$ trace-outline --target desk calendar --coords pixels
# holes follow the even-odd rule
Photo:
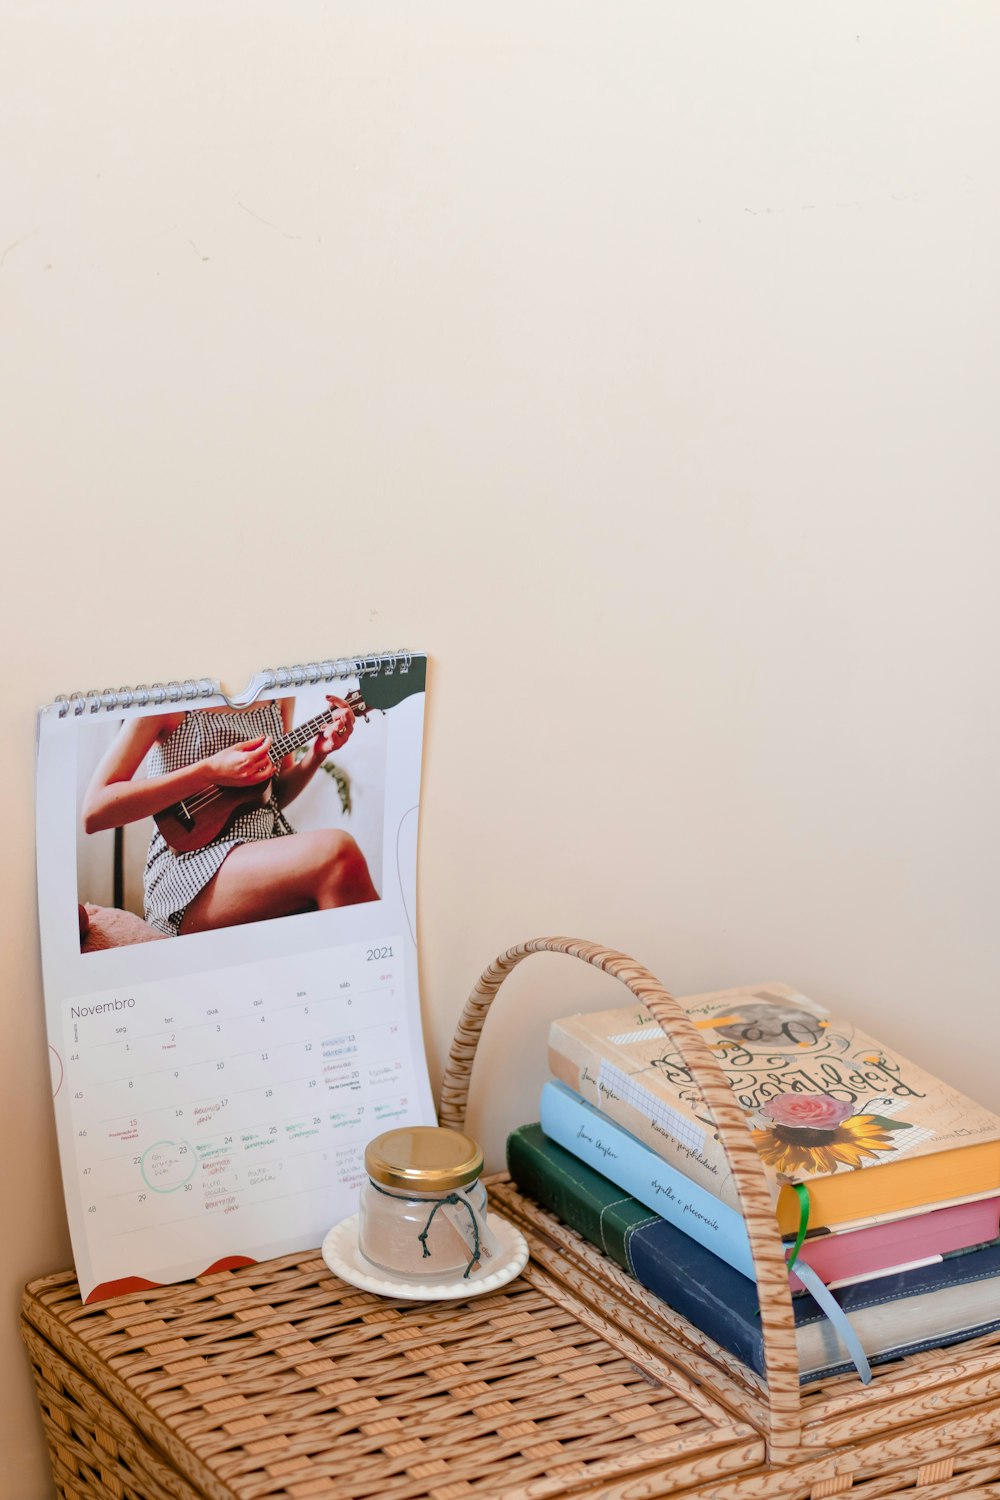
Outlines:
[[[47,1026],[62,1174],[78,1276],[85,1299],[94,1300],[319,1245],[330,1226],[356,1211],[366,1142],[386,1128],[435,1120],[420,1032],[415,939],[415,861],[425,659],[404,652],[262,674],[240,699],[227,699],[211,681],[79,696],[58,702],[40,714],[37,797],[39,900]],[[200,836],[196,823],[209,807],[216,822]],[[234,809],[219,804],[235,785]]]

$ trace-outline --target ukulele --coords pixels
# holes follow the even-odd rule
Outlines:
[[[167,845],[179,854],[200,849],[219,837],[239,814],[264,805],[271,797],[272,781],[270,775],[265,780],[240,787],[209,785],[154,815],[154,820]],[[276,739],[267,753],[276,773],[286,755],[303,747],[330,723],[333,711],[329,705],[325,711]],[[348,694],[344,700],[357,719],[368,720],[369,707],[358,690]]]

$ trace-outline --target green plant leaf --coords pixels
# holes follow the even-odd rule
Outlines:
[[[339,767],[332,760],[327,760],[323,764],[321,769],[333,779],[337,787],[343,813],[348,816],[352,811],[351,784],[349,775]]]

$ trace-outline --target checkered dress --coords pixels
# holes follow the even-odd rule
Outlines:
[[[157,829],[151,839],[144,872],[145,912],[148,923],[165,935],[177,935],[188,903],[211,881],[232,848],[249,841],[286,835],[293,831],[272,797],[267,804],[239,813],[221,836],[201,849],[179,854],[169,847]],[[187,713],[179,726],[163,741],[156,741],[147,758],[148,776],[153,777],[173,772],[234,745],[266,734],[276,739],[285,732],[278,703],[270,701],[248,711],[198,711]]]

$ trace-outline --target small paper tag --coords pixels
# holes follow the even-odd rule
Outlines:
[[[445,1204],[439,1212],[459,1234],[467,1248],[470,1257],[477,1252],[470,1211],[475,1212],[470,1202],[468,1209],[460,1204]],[[492,1259],[495,1249],[493,1237],[482,1220],[476,1215],[476,1223],[478,1227],[478,1254],[476,1264],[487,1262]]]

